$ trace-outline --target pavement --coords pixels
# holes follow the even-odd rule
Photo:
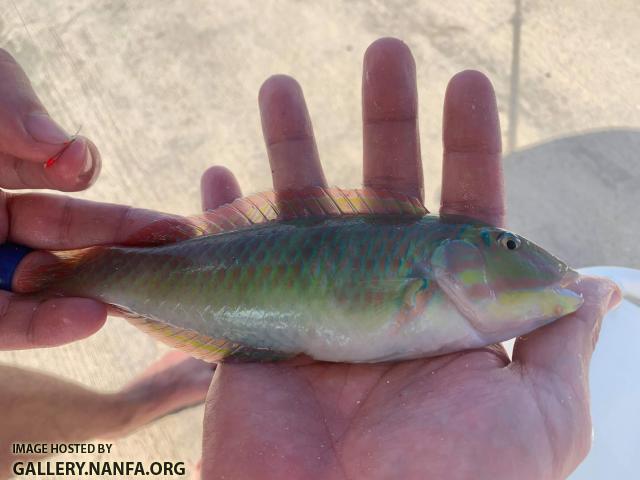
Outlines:
[[[496,89],[502,125],[510,225],[577,266],[609,264],[640,268],[637,243],[640,228],[639,202],[640,92],[639,31],[640,5],[636,0],[555,2],[550,0],[439,2],[397,0],[336,2],[266,1],[215,2],[200,0],[139,2],[83,0],[4,0],[0,6],[0,41],[23,65],[52,116],[73,133],[78,127],[98,145],[104,160],[103,172],[95,187],[76,196],[185,214],[198,212],[200,174],[213,163],[232,168],[247,193],[271,188],[257,109],[257,91],[269,74],[286,73],[295,76],[304,88],[329,184],[353,187],[361,182],[360,78],[363,51],[379,36],[396,36],[411,47],[416,60],[420,99],[420,126],[428,205],[437,211],[441,165],[441,111],[446,82],[458,71],[473,67],[489,75]],[[106,327],[88,340],[55,349],[0,353],[0,362],[37,368],[108,392],[118,388],[167,350],[120,319],[110,319]],[[177,460],[193,464],[200,457],[201,407],[174,414],[115,443],[110,459]]]

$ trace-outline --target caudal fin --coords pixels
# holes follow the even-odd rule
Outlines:
[[[20,293],[35,293],[44,291],[65,294],[64,285],[75,276],[80,266],[85,264],[103,251],[105,247],[97,246],[82,249],[51,252],[38,252],[39,255],[32,255],[28,263],[20,266],[13,281],[13,291]]]

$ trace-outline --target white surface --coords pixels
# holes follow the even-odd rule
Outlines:
[[[570,478],[572,480],[601,480],[605,479],[630,480],[640,478],[640,307],[625,299],[618,308],[607,315],[603,322],[600,337],[591,363],[590,378],[591,399],[592,403],[593,443],[591,452]],[[640,298],[640,270],[615,267],[594,267],[579,269],[581,273],[608,277],[618,283],[626,296]]]

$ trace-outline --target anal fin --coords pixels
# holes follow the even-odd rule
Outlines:
[[[171,347],[187,353],[192,356],[207,362],[269,362],[283,360],[291,358],[296,355],[270,350],[250,347],[223,339],[216,339],[193,330],[175,326],[164,322],[131,312],[122,307],[112,306],[114,313],[125,318],[134,326]]]

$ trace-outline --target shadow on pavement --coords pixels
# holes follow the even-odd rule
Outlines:
[[[624,129],[613,129],[587,133],[558,139],[528,147],[506,156],[504,162],[509,228],[537,242],[574,267],[597,265],[613,265],[640,268],[640,259],[638,243],[640,235],[640,130]]]

